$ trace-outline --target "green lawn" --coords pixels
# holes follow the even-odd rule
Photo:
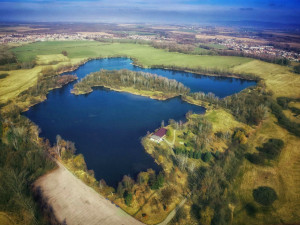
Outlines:
[[[203,44],[205,45],[212,48],[217,49],[221,49],[219,50],[226,49],[227,49],[227,47],[223,45],[212,43],[208,43],[210,44]]]
[[[210,51],[209,50],[202,48],[198,47],[194,49],[193,53],[198,54],[206,54]]]

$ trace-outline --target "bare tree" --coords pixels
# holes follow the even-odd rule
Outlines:
[[[61,159],[61,146],[60,146],[62,139],[60,135],[57,135],[56,138],[56,150],[57,154]]]
[[[189,164],[188,168],[191,173],[193,173],[195,169],[196,165],[193,161],[192,163]]]
[[[188,157],[183,155],[176,155],[176,158],[179,168],[182,170],[186,168],[187,161]]]

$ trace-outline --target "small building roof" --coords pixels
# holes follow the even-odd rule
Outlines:
[[[153,135],[157,136],[161,138],[162,137],[166,134],[167,130],[168,129],[162,128],[160,128],[160,129],[156,131]]]

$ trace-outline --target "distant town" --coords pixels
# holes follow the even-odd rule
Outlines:
[[[143,32],[138,32],[128,29],[128,27],[122,28],[126,31],[116,31],[114,27],[110,30],[99,31],[77,32],[75,31],[54,33],[45,29],[29,29],[22,32],[15,32],[12,30],[0,30],[0,44],[25,43],[48,41],[77,40],[100,40],[104,41],[125,40],[141,42],[160,42],[186,44],[195,46],[203,44],[216,44],[222,47],[221,49],[241,54],[245,56],[283,58],[293,62],[300,62],[300,49],[283,46],[276,46],[276,44],[269,44],[271,43],[270,39],[259,38],[256,36],[251,35],[240,37],[234,36],[234,33],[229,35],[222,35],[222,32],[216,31],[211,32],[210,29],[203,29],[191,27],[183,28],[156,27],[148,28]]]

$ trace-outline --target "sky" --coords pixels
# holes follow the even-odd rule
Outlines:
[[[286,24],[300,24],[300,0],[203,0],[62,0],[0,0],[0,21],[5,22],[17,22],[21,21],[28,22],[101,22],[124,23],[153,23],[176,24],[196,24],[235,21],[253,21],[268,22]]]

